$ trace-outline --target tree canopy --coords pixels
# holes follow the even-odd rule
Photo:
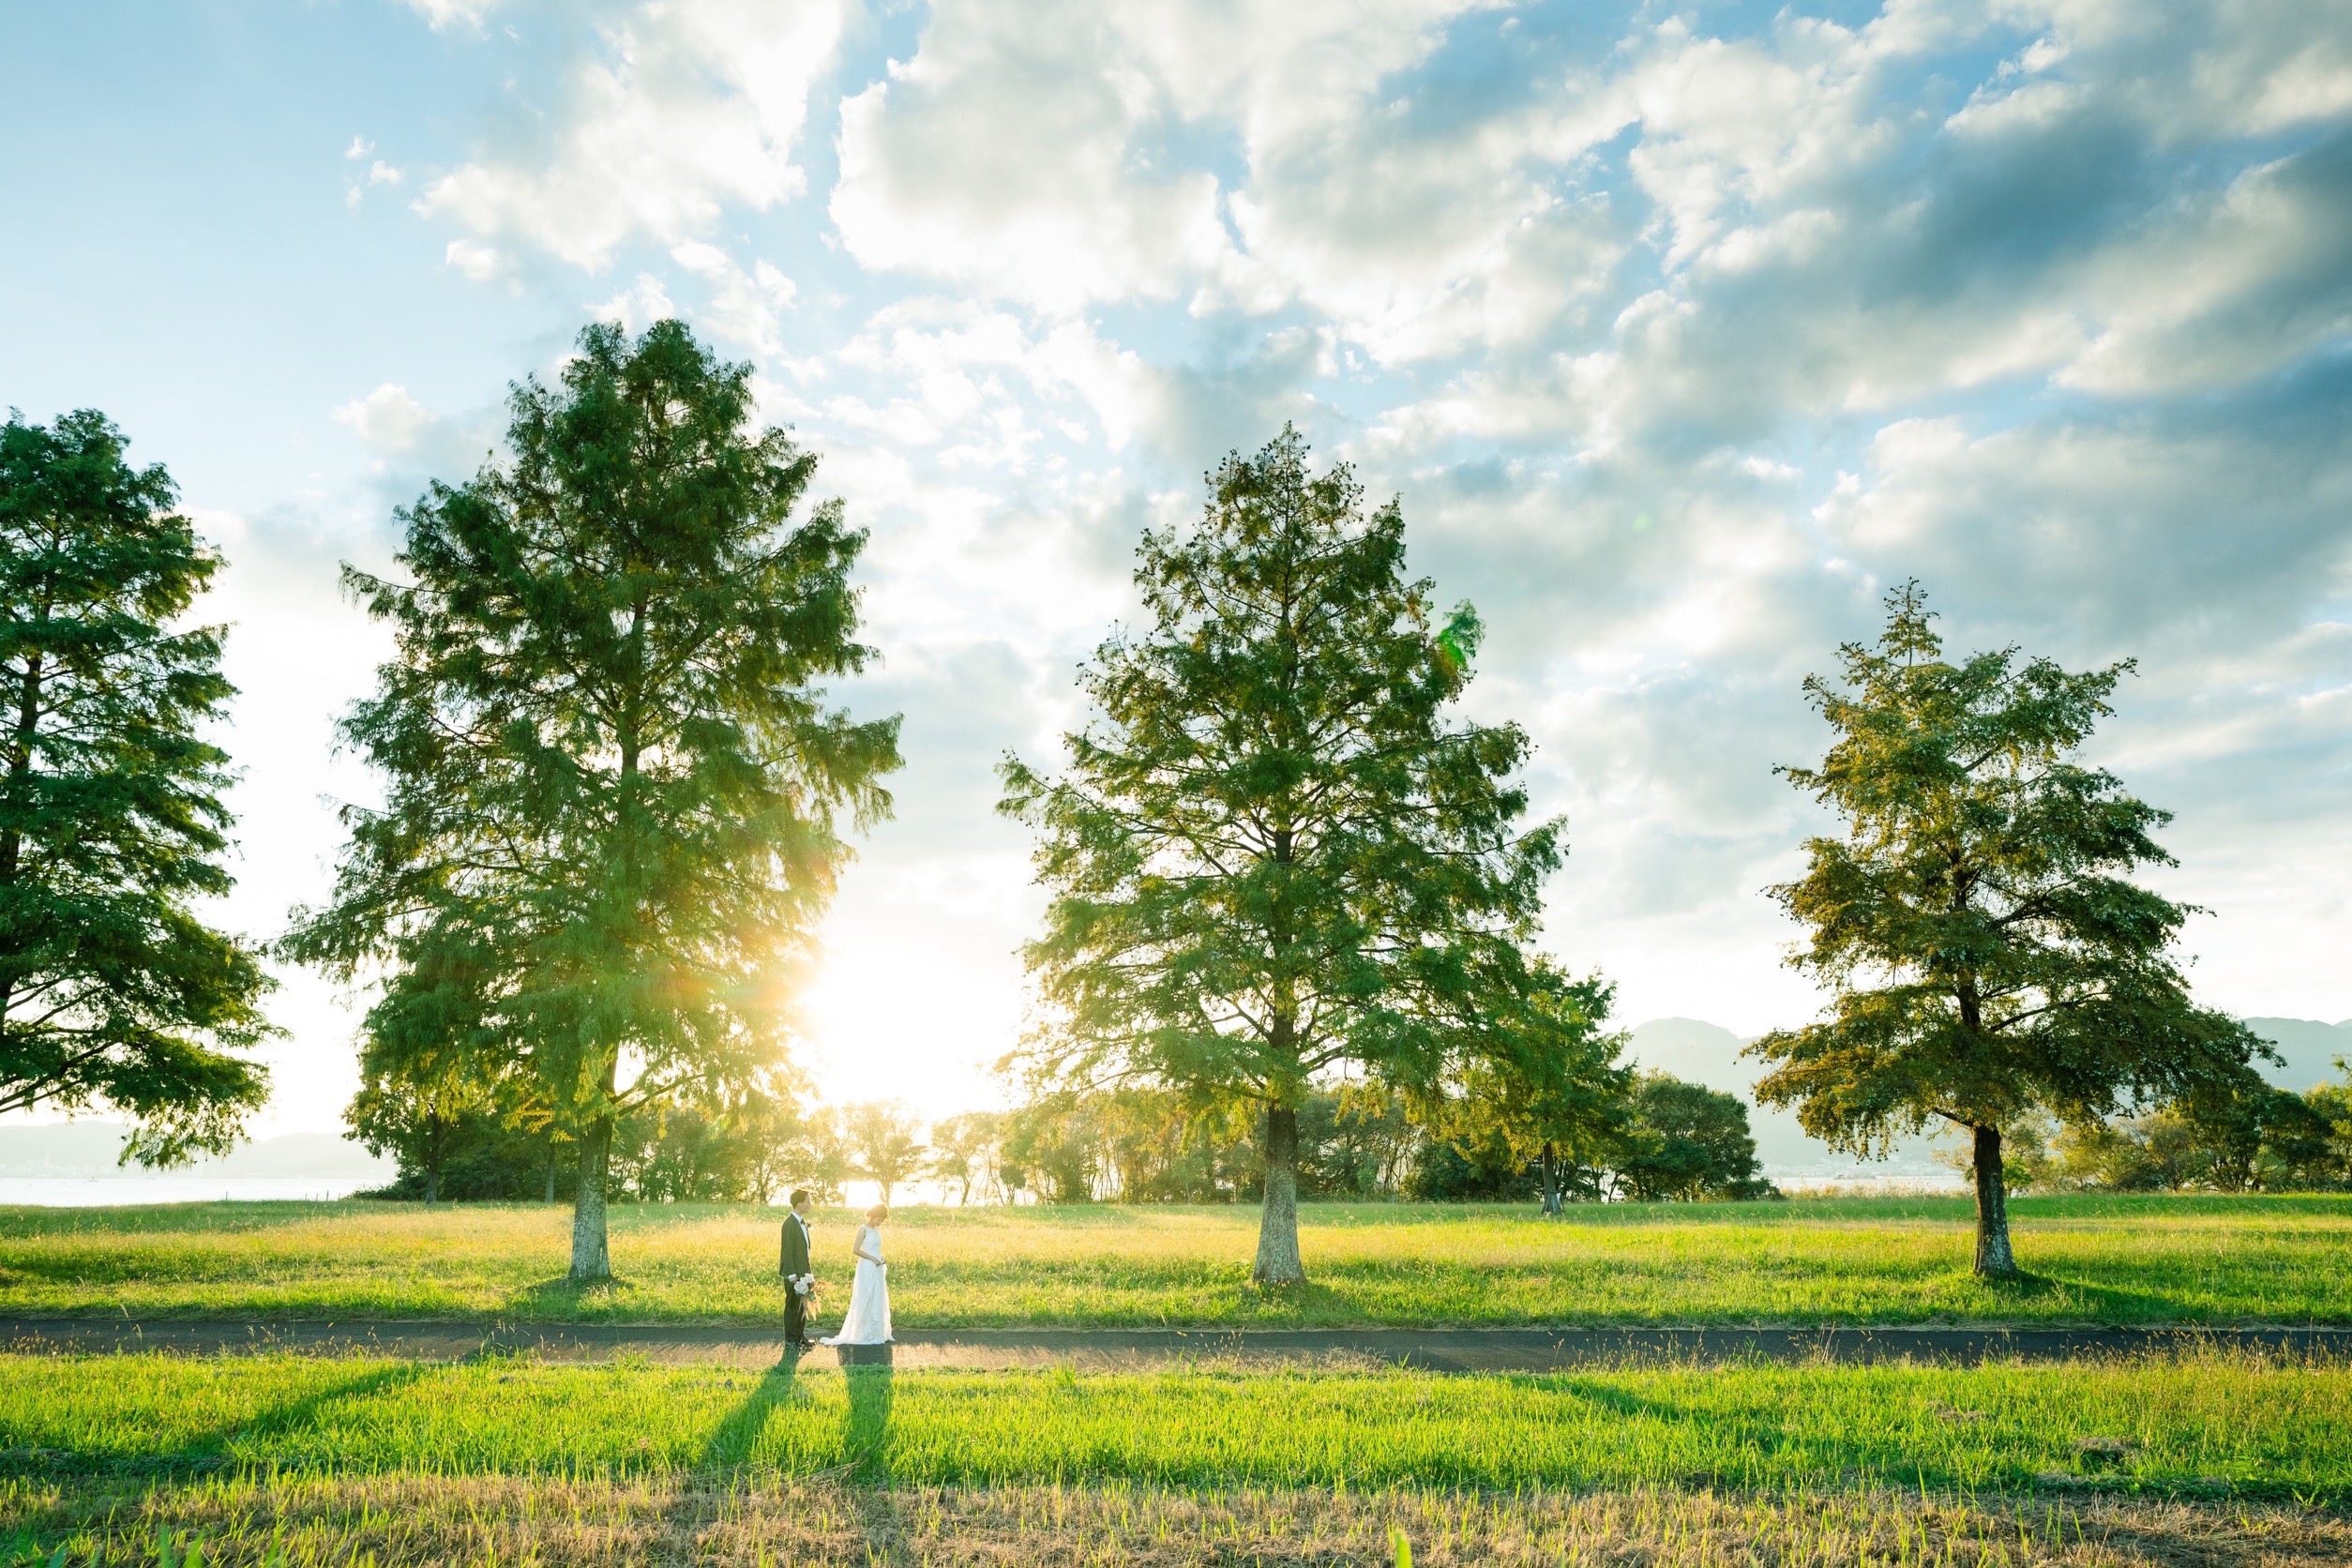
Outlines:
[[[257,1004],[269,984],[252,946],[204,923],[197,903],[229,892],[228,756],[204,734],[235,692],[221,674],[222,627],[180,625],[221,564],[174,510],[174,485],[161,466],[134,469],[124,459],[125,437],[98,412],[83,409],[41,428],[13,415],[0,430],[0,1111],[109,1106],[137,1123],[126,1154],[148,1164],[173,1163],[196,1151],[226,1152],[266,1094],[266,1072],[244,1053],[272,1033]]]
[[[1135,576],[1149,626],[1105,641],[1080,676],[1096,718],[1065,739],[1069,765],[1057,776],[1007,756],[1002,808],[1037,830],[1036,874],[1052,894],[1043,933],[1025,949],[1043,1011],[1027,1060],[1044,1076],[1080,1082],[1136,1076],[1210,1100],[1244,1098],[1264,1107],[1267,1179],[1255,1277],[1272,1285],[1304,1279],[1295,1232],[1297,1110],[1312,1080],[1347,1063],[1399,1086],[1435,1084],[1525,992],[1542,882],[1560,859],[1557,823],[1518,831],[1527,798],[1514,776],[1530,751],[1523,731],[1449,718],[1469,680],[1481,626],[1467,605],[1440,623],[1428,581],[1405,577],[1404,519],[1395,501],[1366,516],[1361,490],[1345,466],[1311,475],[1304,442],[1289,429],[1254,457],[1226,460],[1199,524],[1146,534]]]
[[[1909,583],[1888,595],[1886,626],[1877,644],[1842,647],[1843,681],[1809,677],[1803,688],[1837,734],[1820,767],[1780,770],[1845,820],[1846,837],[1809,839],[1806,875],[1772,894],[1811,934],[1790,963],[1836,989],[1831,1016],[1803,1029],[1771,1033],[1749,1048],[1774,1064],[1756,1091],[1767,1103],[1795,1104],[1805,1130],[1835,1146],[1867,1153],[1937,1118],[1970,1129],[1979,1213],[1977,1271],[1994,1276],[2016,1272],[2006,1224],[2000,1130],[2039,1108],[2080,1123],[2142,1101],[2170,1101],[2256,1088],[2247,1062],[2268,1048],[2232,1018],[2194,1005],[2170,947],[2192,910],[2126,879],[2138,867],[2174,864],[2149,835],[2170,816],[2127,793],[2114,775],[2076,760],[2130,662],[2078,673],[2009,649],[1946,661],[1921,589]]]
[[[865,540],[832,501],[792,519],[817,464],[779,430],[754,430],[749,367],[719,362],[677,322],[660,322],[633,341],[614,325],[587,327],[556,389],[527,379],[512,394],[507,458],[458,488],[437,483],[405,511],[401,580],[345,568],[347,587],[395,631],[397,652],[340,731],[384,780],[384,804],[343,809],[348,837],[331,902],[298,913],[285,949],[340,974],[386,976],[369,1032],[475,1061],[479,1079],[527,1072],[546,1112],[580,1144],[572,1277],[606,1277],[603,1170],[617,1119],[682,1094],[723,1108],[769,1080],[789,1048],[794,974],[849,852],[840,829],[887,813],[882,776],[897,764],[896,718],[861,722],[827,706],[820,682],[867,666],[850,571]]]
[[[1517,1005],[1500,1008],[1483,1049],[1463,1059],[1456,1081],[1417,1096],[1419,1114],[1463,1154],[1538,1170],[1545,1214],[1558,1214],[1572,1187],[1581,1196],[1598,1196],[1600,1171],[1615,1158],[1630,1133],[1632,1070],[1618,1063],[1626,1037],[1605,1031],[1615,990],[1600,978],[1571,979],[1547,964],[1536,964]]]

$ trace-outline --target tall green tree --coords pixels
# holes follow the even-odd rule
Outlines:
[[[401,581],[345,568],[347,587],[395,631],[397,653],[340,730],[384,780],[384,805],[344,809],[349,838],[331,903],[297,912],[285,950],[345,976],[382,972],[390,977],[370,1023],[427,994],[488,1077],[527,1072],[547,1112],[576,1140],[580,1168],[570,1272],[575,1282],[608,1278],[605,1176],[616,1122],[678,1094],[730,1102],[787,1055],[793,972],[848,855],[841,821],[868,824],[889,809],[880,778],[897,764],[896,718],[860,723],[826,705],[819,682],[866,666],[850,572],[864,540],[832,502],[793,520],[816,464],[779,430],[754,429],[749,367],[719,362],[677,322],[659,322],[634,341],[610,324],[586,328],[555,389],[527,379],[511,395],[510,459],[456,488],[438,483],[406,511]]]
[[[204,922],[198,902],[228,892],[228,757],[202,734],[235,692],[220,672],[223,628],[180,625],[221,564],[173,508],[176,490],[161,466],[134,469],[124,459],[125,437],[97,411],[81,410],[42,428],[12,415],[0,432],[0,1111],[108,1106],[137,1123],[126,1154],[147,1164],[173,1163],[198,1150],[225,1152],[266,1094],[266,1072],[243,1053],[272,1033],[257,1005],[269,984],[252,947]]]
[[[1836,990],[1832,1015],[1803,1030],[1772,1032],[1749,1048],[1775,1065],[1756,1088],[1767,1103],[1795,1104],[1805,1129],[1835,1146],[1869,1153],[1938,1118],[1969,1130],[1977,1212],[1976,1273],[1999,1277],[2017,1273],[2008,1229],[2001,1131],[2042,1108],[2073,1124],[2092,1122],[2130,1101],[2171,1102],[2256,1086],[2248,1061],[2268,1048],[2234,1018],[2194,1005],[2170,947],[2192,910],[2126,880],[2140,866],[2174,864],[2150,836],[2170,815],[2128,794],[2115,776],[2076,760],[2130,661],[2081,673],[2008,649],[1948,662],[1917,583],[1888,595],[1886,626],[1877,643],[1842,648],[1843,682],[1809,677],[1803,688],[1837,734],[1820,767],[1779,770],[1846,820],[1846,837],[1810,839],[1806,875],[1772,895],[1811,934],[1790,963]]]
[[[1480,626],[1466,605],[1441,625],[1431,612],[1431,583],[1405,577],[1404,520],[1395,502],[1365,516],[1361,490],[1344,466],[1314,476],[1299,434],[1289,429],[1255,457],[1224,462],[1199,526],[1146,534],[1136,575],[1150,627],[1105,641],[1080,677],[1097,721],[1067,738],[1068,768],[1052,777],[1008,755],[1002,808],[1038,831],[1037,876],[1053,893],[1043,934],[1025,950],[1044,1007],[1029,1060],[1044,1076],[1077,1080],[1131,1077],[1262,1106],[1266,1180],[1255,1278],[1270,1285],[1304,1280],[1296,1227],[1298,1108],[1315,1078],[1348,1062],[1401,1087],[1436,1083],[1528,983],[1521,951],[1535,930],[1541,882],[1560,859],[1555,824],[1516,832],[1527,797],[1512,779],[1530,749],[1518,728],[1448,721],[1469,678]]]

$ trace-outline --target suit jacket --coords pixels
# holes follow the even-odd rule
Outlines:
[[[810,1255],[810,1237],[805,1221],[796,1214],[789,1214],[782,1225],[779,1273],[785,1278],[812,1273]]]

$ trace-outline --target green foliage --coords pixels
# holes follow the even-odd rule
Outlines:
[[[1049,1202],[1210,1203],[1252,1200],[1264,1192],[1263,1158],[1250,1144],[1246,1121],[1233,1107],[1202,1107],[1173,1091],[1125,1084],[1113,1089],[1048,1094],[1007,1112],[999,1119],[1001,1175],[1007,1191],[1028,1191]],[[1297,1108],[1296,1190],[1308,1199],[1393,1196],[1419,1137],[1395,1097],[1310,1087]]]
[[[1535,930],[1540,883],[1560,855],[1555,823],[1515,834],[1526,795],[1510,781],[1530,749],[1518,728],[1447,722],[1465,686],[1479,626],[1466,607],[1435,627],[1428,583],[1404,577],[1404,520],[1394,503],[1365,517],[1360,489],[1344,467],[1311,476],[1303,440],[1289,430],[1253,459],[1228,458],[1199,525],[1146,534],[1136,576],[1150,626],[1106,640],[1080,678],[1097,720],[1066,739],[1070,765],[1054,778],[1008,755],[1002,808],[1038,831],[1037,877],[1052,893],[1044,932],[1025,951],[1048,1018],[1027,1061],[1048,1082],[1087,1084],[1125,1076],[1171,1087],[1205,1103],[1248,1101],[1267,1107],[1267,1183],[1259,1273],[1268,1284],[1301,1279],[1294,1224],[1296,1113],[1315,1078],[1348,1063],[1394,1086],[1432,1086],[1469,1053],[1527,984],[1520,950]]]
[[[768,1202],[793,1185],[808,1185],[834,1200],[847,1171],[827,1115],[805,1115],[789,1094],[756,1089],[717,1112],[689,1102],[650,1106],[616,1122],[609,1153],[608,1181],[614,1200],[654,1203]],[[478,1098],[427,1107],[404,1093],[369,1084],[355,1098],[348,1118],[356,1135],[374,1152],[398,1157],[401,1174],[393,1184],[369,1196],[395,1199],[548,1200],[572,1194],[578,1174],[578,1146],[550,1123],[523,1108]]]
[[[1463,1058],[1454,1082],[1415,1097],[1421,1117],[1453,1151],[1454,1159],[1440,1159],[1417,1191],[1430,1197],[1460,1184],[1454,1170],[1535,1167],[1546,1213],[1557,1213],[1563,1199],[1599,1197],[1599,1170],[1625,1143],[1634,1108],[1630,1070],[1619,1064],[1625,1036],[1604,1032],[1614,989],[1597,977],[1573,981],[1548,965],[1532,965],[1527,989],[1500,1013],[1483,1050]],[[1500,1187],[1478,1196],[1506,1196]]]
[[[922,1174],[927,1165],[922,1124],[902,1103],[895,1101],[864,1102],[844,1108],[841,1123],[855,1176],[878,1184],[881,1200],[887,1205],[897,1185]]]
[[[1820,767],[1780,770],[1847,822],[1847,837],[1810,839],[1806,876],[1773,894],[1811,935],[1791,964],[1837,992],[1832,1017],[1803,1029],[1771,1033],[1749,1048],[1774,1063],[1756,1091],[1768,1103],[1795,1104],[1805,1129],[1834,1146],[1869,1153],[1938,1117],[1973,1130],[1982,1215],[1978,1267],[1990,1274],[2014,1272],[2001,1215],[1999,1130],[2041,1108],[2077,1124],[2106,1117],[2127,1102],[2164,1102],[2238,1091],[2253,1082],[2249,1057],[2268,1049],[2234,1018],[2194,1005],[2169,948],[2191,911],[2125,879],[2140,866],[2173,864],[2148,834],[2169,816],[2126,793],[2114,776],[2073,761],[2129,662],[2081,674],[2006,650],[1947,662],[1916,583],[1889,594],[1887,626],[1877,645],[1846,644],[1842,683],[1809,677],[1804,689],[1838,734]]]
[[[405,582],[346,569],[346,584],[394,631],[399,651],[340,729],[386,783],[383,808],[345,807],[348,840],[331,903],[298,914],[286,952],[343,975],[389,972],[369,1034],[471,1063],[480,1082],[527,1072],[543,1111],[580,1143],[579,1278],[603,1276],[602,1174],[616,1123],[680,1094],[723,1110],[786,1059],[793,974],[847,854],[838,819],[872,822],[890,805],[878,779],[897,763],[897,719],[859,723],[825,707],[817,681],[865,667],[849,573],[863,541],[833,502],[792,521],[816,464],[779,430],[753,431],[749,367],[721,364],[672,321],[632,341],[609,324],[585,329],[558,391],[526,380],[511,397],[510,460],[457,489],[438,483],[403,513]]]
[[[1761,1177],[1744,1105],[1738,1097],[1661,1073],[1642,1073],[1635,1083],[1632,1119],[1610,1163],[1621,1191],[1636,1200],[1746,1199],[1776,1196],[1775,1188]]]
[[[266,1096],[265,1070],[241,1054],[272,1033],[256,1005],[269,984],[251,947],[203,923],[195,903],[228,892],[227,754],[200,736],[235,692],[220,673],[222,627],[178,626],[221,565],[173,507],[175,489],[160,465],[133,470],[124,460],[125,437],[97,411],[81,410],[42,428],[13,415],[0,430],[0,1112],[106,1106],[137,1122],[126,1155],[154,1166],[228,1148]]]
[[[955,1188],[958,1205],[970,1204],[976,1195],[982,1202],[1000,1201],[1007,1196],[1002,1174],[1002,1153],[1005,1118],[998,1112],[963,1112],[932,1124],[926,1172],[944,1186]]]

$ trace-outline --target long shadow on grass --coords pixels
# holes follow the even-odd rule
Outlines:
[[[2084,1317],[2105,1326],[2200,1321],[2210,1316],[2206,1309],[2163,1292],[2142,1289],[2123,1289],[2070,1278],[2057,1278],[2027,1273],[2011,1279],[1975,1280],[1976,1286],[1996,1300],[2023,1308],[2045,1304],[2049,1299],[2063,1290],[2082,1305]]]
[[[617,1277],[582,1285],[565,1275],[556,1275],[518,1289],[505,1299],[500,1314],[520,1321],[548,1322],[594,1322],[609,1315],[621,1282]]]
[[[394,1392],[443,1368],[431,1363],[407,1362],[384,1364],[339,1380],[252,1415],[190,1435],[166,1451],[146,1454],[75,1455],[67,1462],[69,1470],[95,1472],[113,1470],[212,1470],[229,1463],[229,1449],[240,1439],[269,1450],[317,1426],[327,1408],[347,1400],[365,1399]],[[264,1452],[252,1456],[265,1463],[301,1465],[318,1456]]]
[[[1730,1432],[1737,1445],[1718,1456],[1720,1468],[1660,1473],[1643,1479],[1683,1485],[1783,1484],[1792,1478],[1776,1461],[1785,1451],[1795,1451],[1805,1474],[1818,1479],[1862,1477],[1881,1484],[1964,1488],[1985,1485],[1985,1477],[1958,1466],[1952,1455],[1933,1453],[1901,1431],[1856,1425],[1852,1435],[1791,1431],[1780,1413],[1753,1405],[1735,1409],[1697,1408],[1637,1393],[1609,1380],[1578,1375],[1542,1375],[1533,1383],[1576,1397],[1626,1420],[1697,1428],[1715,1437]]]
[[[795,1361],[790,1358],[765,1374],[745,1400],[720,1421],[706,1440],[695,1468],[702,1470],[733,1469],[749,1461],[774,1408],[805,1397],[797,1384]]]
[[[844,1432],[844,1465],[857,1479],[886,1483],[890,1475],[890,1422],[894,1393],[893,1371],[889,1366],[854,1366],[844,1368],[848,1397]]]

